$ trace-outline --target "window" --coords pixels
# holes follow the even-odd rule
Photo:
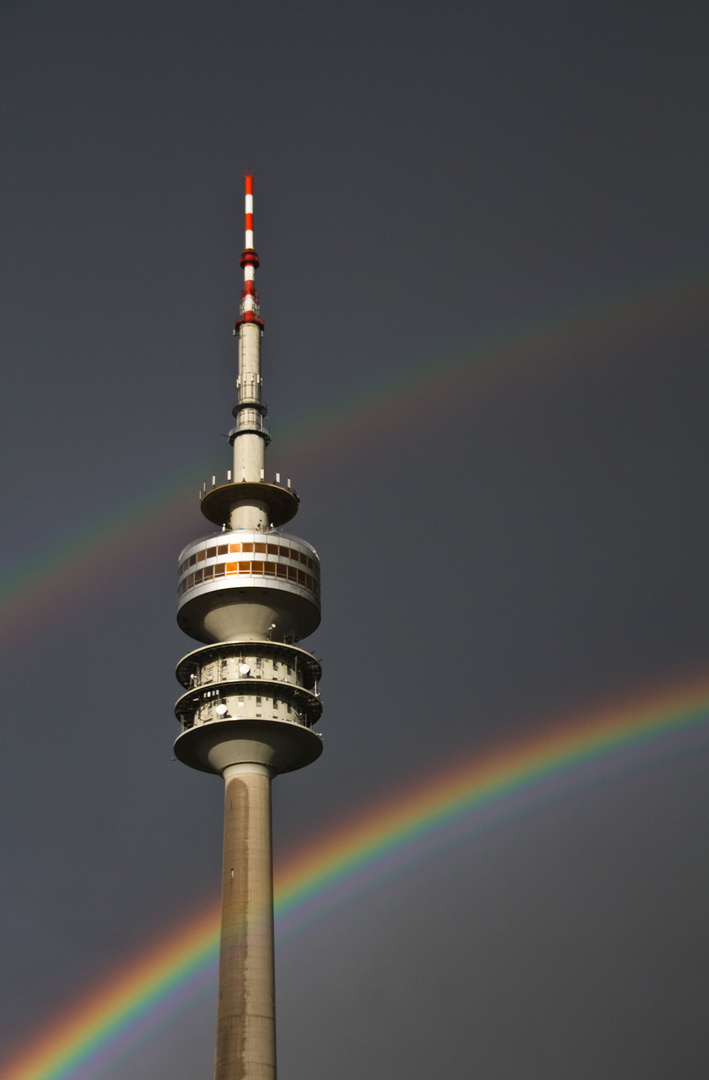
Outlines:
[[[261,543],[257,542],[254,546],[255,553],[266,553],[267,548],[265,543]]]

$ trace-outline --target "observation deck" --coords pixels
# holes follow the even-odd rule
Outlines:
[[[319,560],[315,549],[303,540],[284,534],[239,530],[194,541],[181,552],[178,573],[178,624],[190,636],[205,643],[236,640],[298,640],[311,634],[320,623],[320,577]]]
[[[297,512],[299,501],[297,493],[280,485],[263,482],[241,480],[237,482],[229,480],[227,483],[214,486],[200,493],[202,514],[210,521],[219,526],[228,526],[232,509],[243,502],[257,502],[268,507],[270,524],[274,527],[280,527],[292,519]]]

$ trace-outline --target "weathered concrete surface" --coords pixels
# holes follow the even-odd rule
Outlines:
[[[222,917],[215,1071],[215,1080],[276,1080],[275,999],[270,771],[262,765],[241,764],[229,767],[225,772],[225,808],[222,895]]]

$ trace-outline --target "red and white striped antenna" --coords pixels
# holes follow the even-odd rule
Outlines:
[[[253,250],[253,176],[247,174],[245,177],[245,249],[249,249]]]
[[[263,322],[260,317],[260,311],[258,295],[255,289],[255,271],[260,264],[258,255],[254,248],[253,217],[253,175],[245,175],[245,247],[240,259],[240,265],[244,271],[244,286],[241,296],[240,318],[235,322],[235,333],[240,324],[247,322],[256,322],[263,327]]]

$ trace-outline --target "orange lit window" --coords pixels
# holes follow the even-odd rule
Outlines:
[[[244,553],[249,552],[253,552],[254,548],[254,544],[250,542],[248,543],[242,543],[242,550]]]
[[[236,553],[240,552],[242,546],[238,543],[234,544],[230,544],[229,547],[229,552],[232,553]]]
[[[257,574],[264,574],[264,563],[260,561],[252,563],[252,573]]]
[[[238,569],[238,563],[234,562],[226,563],[226,570],[228,574],[232,574],[237,573]]]
[[[238,562],[238,570],[240,574],[247,574],[250,572],[251,564],[250,562]]]
[[[266,544],[264,543],[257,542],[254,547],[255,553],[266,553]]]

